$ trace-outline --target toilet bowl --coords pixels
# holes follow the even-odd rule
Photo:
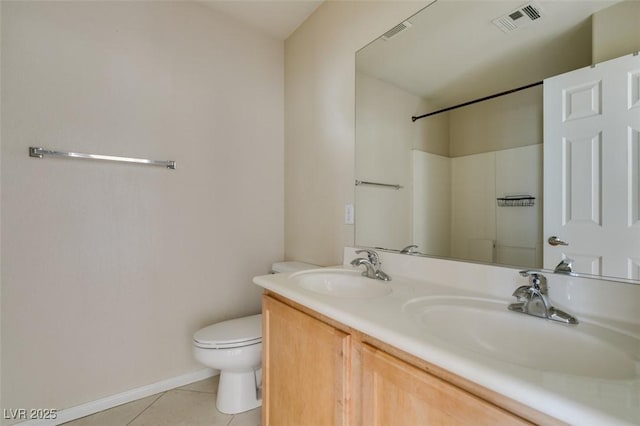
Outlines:
[[[261,405],[261,361],[262,343],[261,314],[220,322],[204,328],[196,332],[193,337],[193,352],[196,360],[204,365],[214,369],[220,370],[220,376],[216,404],[219,411],[226,414],[234,414],[250,410]]]
[[[214,369],[220,370],[220,376],[216,401],[216,405],[219,411],[226,414],[234,414],[250,410],[262,404],[261,392],[262,388],[261,364],[262,356],[262,314],[215,323],[196,332],[193,337],[193,352],[196,359],[204,365]],[[317,266],[301,262],[287,261],[272,264],[272,272],[276,273],[297,271],[307,269],[317,268]]]

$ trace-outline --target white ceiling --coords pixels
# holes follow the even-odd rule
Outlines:
[[[533,0],[544,12],[543,19],[506,35],[492,24],[492,20],[524,4],[528,0],[438,0],[422,11],[408,19],[414,26],[388,41],[378,39],[359,51],[357,57],[358,70],[429,99],[435,104],[446,106],[535,82],[550,76],[588,65],[590,58],[590,42],[591,30],[589,17],[595,12],[611,5],[620,0]],[[280,40],[286,40],[318,7],[323,0],[198,0],[203,4]],[[575,44],[577,39],[583,39],[580,45]]]
[[[491,21],[525,4],[527,0],[439,0],[409,19],[413,26],[387,41],[378,38],[357,53],[357,70],[430,100],[442,108],[536,82],[546,78],[591,64],[591,14],[611,5],[618,0],[533,0],[544,12],[542,18],[526,27],[509,33],[501,32]]]
[[[200,0],[200,2],[213,9],[232,17],[277,39],[284,40],[295,31],[322,2],[322,0],[295,0],[283,1],[261,0]]]

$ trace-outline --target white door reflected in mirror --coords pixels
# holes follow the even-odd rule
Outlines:
[[[628,55],[547,79],[544,84],[544,161],[545,165],[544,184],[544,235],[552,235],[544,249],[544,268],[551,269],[565,258],[573,258],[573,272],[640,280],[640,180],[639,175],[640,137],[640,55]]]

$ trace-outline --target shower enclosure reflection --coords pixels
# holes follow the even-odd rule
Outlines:
[[[398,190],[377,188],[356,187],[357,219],[356,240],[359,244],[399,250],[410,243],[418,245],[418,251],[429,255],[528,267],[542,267],[542,251],[541,202],[534,202],[532,206],[500,206],[497,199],[525,194],[540,201],[542,193],[542,93],[539,87],[411,122],[408,118],[417,111],[429,111],[429,104],[421,98],[402,93],[395,87],[378,79],[359,73],[356,80],[358,141],[356,154],[359,176],[376,176],[384,181],[399,182],[404,187]],[[385,161],[383,168],[372,167],[381,160]],[[374,99],[386,99],[385,104],[375,103]],[[391,108],[392,100],[398,103]]]

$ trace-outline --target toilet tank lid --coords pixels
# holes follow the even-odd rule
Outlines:
[[[272,264],[272,271],[275,273],[293,272],[310,269],[315,269],[320,267],[317,265],[296,261],[284,261],[282,262],[277,262]]]
[[[218,347],[222,345],[252,344],[261,342],[262,332],[262,314],[255,315],[219,322],[198,330],[193,337],[196,344],[202,347]]]

